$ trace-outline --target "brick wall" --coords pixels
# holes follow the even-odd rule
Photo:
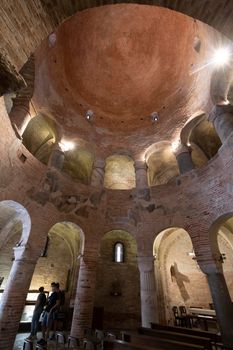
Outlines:
[[[95,300],[95,307],[104,307],[104,328],[134,328],[139,326],[140,318],[140,296],[139,273],[136,259],[137,249],[135,239],[128,233],[120,230],[116,230],[108,233],[102,238],[97,270],[97,280]],[[114,262],[114,246],[116,242],[122,242],[125,250],[124,262],[120,263]],[[120,294],[115,296],[114,292]]]

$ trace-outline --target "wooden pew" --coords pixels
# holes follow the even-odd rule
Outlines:
[[[204,346],[204,348],[210,350],[212,349],[211,342],[210,338],[197,336],[197,335],[184,334],[176,332],[172,332],[165,330],[159,330],[141,327],[138,331],[140,335],[141,334],[154,337],[157,338],[161,338],[183,342],[190,344],[199,345]]]
[[[179,333],[186,334],[203,337],[210,338],[212,342],[217,343],[221,343],[221,336],[215,333],[204,331],[194,329],[186,328],[182,327],[172,326],[163,325],[155,323],[151,323],[151,327],[152,329],[161,330],[165,330],[167,331]]]
[[[161,348],[165,350],[203,350],[206,348],[205,347],[201,345],[197,345],[168,339],[164,338],[156,338],[151,336],[141,335],[135,332],[122,332],[123,340],[123,341],[127,341],[131,344],[135,344],[140,345],[147,346],[155,348],[157,347]]]
[[[150,347],[142,345],[134,344],[133,344],[119,340],[112,341],[104,340],[103,343],[103,349],[106,350],[163,350],[163,348],[155,347]]]

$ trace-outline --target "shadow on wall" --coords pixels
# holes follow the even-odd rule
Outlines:
[[[179,289],[181,296],[184,301],[186,301],[190,299],[190,297],[186,289],[184,282],[189,283],[190,283],[190,279],[185,275],[180,272],[179,273],[178,267],[176,262],[175,261],[173,265],[171,265],[170,270],[172,282],[175,280]]]

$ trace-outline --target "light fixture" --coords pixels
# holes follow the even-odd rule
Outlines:
[[[150,118],[151,116],[152,123],[154,123],[158,121],[159,120],[159,116],[157,112],[153,112],[152,114],[151,112]]]
[[[219,49],[215,50],[213,58],[213,63],[218,66],[222,66],[226,64],[230,61],[232,54],[231,50],[227,47],[223,47],[221,48],[217,48]]]
[[[65,140],[61,140],[61,142],[59,142],[59,145],[62,151],[64,152],[74,149],[75,145],[73,142]]]
[[[92,110],[88,110],[85,115],[86,118],[89,122],[93,119],[94,113]]]

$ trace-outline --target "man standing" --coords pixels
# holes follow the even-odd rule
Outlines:
[[[55,313],[58,308],[59,308],[60,304],[60,294],[57,290],[57,287],[55,282],[54,281],[51,285],[52,292],[50,296],[48,297],[47,301],[47,305],[45,309],[45,312],[44,317],[42,323],[42,337],[38,342],[38,344],[42,345],[46,345],[50,330],[55,317]]]
[[[35,306],[35,308],[33,314],[31,326],[31,332],[28,338],[26,339],[30,340],[33,340],[36,336],[38,328],[40,316],[46,303],[46,296],[44,292],[44,287],[40,287],[39,290],[39,292]]]

